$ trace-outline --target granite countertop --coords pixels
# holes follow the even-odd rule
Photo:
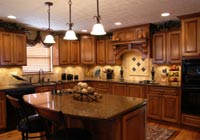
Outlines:
[[[146,85],[155,86],[172,87],[181,87],[181,86],[180,82],[170,83],[140,83],[137,81],[130,80],[126,80],[120,81],[122,80],[116,80],[112,79],[112,80],[103,79],[87,78],[88,79],[76,80],[65,80],[61,81],[64,83],[79,82],[83,81],[82,82],[98,81],[101,82],[121,83],[122,84],[129,84]],[[18,84],[2,85],[0,85],[0,91],[16,89],[23,88],[36,87],[43,86],[47,86],[56,85],[56,83],[54,80],[53,82],[41,83],[33,83],[32,85],[24,83]],[[58,84],[60,84],[59,82]]]
[[[54,95],[50,92],[42,92],[44,93],[39,93],[26,95],[23,97],[25,101],[29,103],[30,104],[47,108],[55,110],[61,110],[64,114],[72,116],[90,119],[112,119],[138,109],[139,108],[145,105],[146,105],[147,101],[145,99],[122,96],[116,95],[104,94],[102,95],[102,99],[99,99],[98,102],[93,101],[93,102],[82,101],[78,101],[73,98],[73,94],[62,94],[62,96],[56,95]]]

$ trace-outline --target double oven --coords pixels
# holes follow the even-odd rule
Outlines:
[[[200,116],[200,58],[192,58],[190,59],[183,59],[182,62],[182,113],[198,116]]]

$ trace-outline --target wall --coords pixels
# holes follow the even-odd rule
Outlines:
[[[141,54],[139,52],[133,51],[135,52],[130,52],[123,55],[123,58],[122,65],[115,66],[108,66],[110,65],[102,66],[98,66],[88,67],[85,71],[85,77],[95,78],[99,79],[99,77],[95,77],[95,71],[99,69],[100,69],[100,78],[102,79],[106,79],[106,73],[104,73],[105,69],[110,68],[114,70],[113,79],[118,80],[120,79],[120,72],[121,66],[123,67],[124,73],[124,79],[127,80],[134,81],[147,80],[151,80],[152,77],[151,74],[152,67],[154,67],[155,71],[155,81],[161,83],[159,82],[164,82],[164,83],[168,82],[168,77],[166,73],[162,70],[168,69],[167,70],[168,73],[171,66],[172,65],[162,65],[152,64],[152,59],[150,58],[143,58]],[[180,64],[179,67],[180,69]]]
[[[79,75],[79,79],[90,78],[95,78],[99,79],[99,77],[95,77],[95,71],[100,68],[100,78],[102,79],[106,79],[106,73],[103,72],[105,69],[110,68],[114,70],[113,79],[118,80],[120,79],[120,70],[122,65],[124,72],[124,79],[127,80],[134,81],[147,80],[151,80],[151,73],[152,65],[155,69],[155,78],[156,82],[168,82],[168,78],[164,72],[162,71],[166,68],[168,72],[170,68],[170,65],[164,65],[160,66],[155,64],[152,64],[152,59],[148,58],[143,59],[139,53],[137,52],[130,52],[123,55],[123,61],[121,66],[118,65],[112,66],[107,65],[105,66],[57,66],[53,68],[53,73],[45,73],[45,76],[44,76],[46,80],[49,79],[53,81],[61,80],[61,75],[64,71],[67,74]],[[28,81],[29,78],[32,77],[32,82],[37,82],[38,80],[38,74],[30,74],[32,75],[23,74],[21,67],[6,67],[4,68],[0,68],[0,85],[5,85],[10,84],[21,83],[21,81],[18,81],[10,75],[14,74],[16,75],[23,76]],[[180,69],[180,64],[179,67]]]

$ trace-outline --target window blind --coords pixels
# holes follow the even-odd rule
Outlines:
[[[52,50],[51,46],[50,48],[45,48],[44,49],[43,44],[39,43],[34,46],[32,47],[27,47],[27,66],[23,66],[23,72],[37,72],[41,69],[43,69],[43,71],[50,72],[52,69],[52,62],[51,58],[52,54]]]

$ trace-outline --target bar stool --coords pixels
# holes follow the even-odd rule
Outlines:
[[[37,136],[29,136],[29,133],[40,133],[45,132],[45,130],[42,123],[40,116],[37,114],[31,115],[27,115],[25,110],[23,106],[23,101],[19,99],[13,97],[9,95],[6,95],[7,98],[13,107],[14,107],[18,121],[17,130],[21,132],[22,136],[22,140],[28,140],[30,138],[36,138],[46,136],[46,134]]]
[[[36,110],[43,120],[43,123],[46,129],[47,139],[48,140],[91,140],[92,137],[90,133],[86,129],[80,128],[67,128],[67,124],[65,120],[64,115],[62,112],[63,111],[59,111],[51,110],[49,109],[36,106],[34,106]]]

